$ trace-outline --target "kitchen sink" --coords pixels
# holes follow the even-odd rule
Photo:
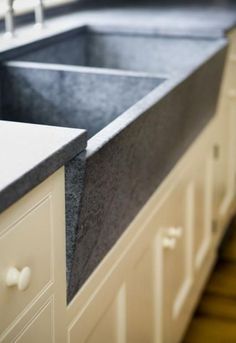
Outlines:
[[[158,186],[214,115],[219,91],[227,48],[226,40],[222,39],[193,38],[176,36],[158,35],[153,32],[142,32],[140,27],[137,34],[134,28],[115,28],[86,26],[58,34],[12,49],[2,57],[3,65],[1,75],[1,119],[28,122],[42,124],[83,128],[87,130],[89,138],[84,160],[84,175],[81,174],[81,157],[77,156],[66,168],[66,216],[68,301],[70,301],[118,239]]]

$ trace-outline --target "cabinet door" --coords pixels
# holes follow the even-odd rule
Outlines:
[[[50,342],[54,340],[58,343],[65,341],[66,329],[65,319],[66,313],[65,242],[64,181],[64,169],[61,168],[1,214],[0,219],[0,342],[14,342],[17,336],[17,342],[32,342],[37,339],[43,342]],[[52,299],[49,305],[40,311],[48,299]]]
[[[221,215],[221,209],[223,206],[224,202],[227,197],[227,178],[228,170],[227,166],[228,162],[228,151],[229,129],[229,119],[227,115],[223,116],[218,116],[216,119],[215,139],[213,147],[212,146],[214,177],[214,186],[213,209],[213,217],[215,225],[219,226],[219,222]]]
[[[193,185],[187,181],[185,175],[181,175],[175,178],[169,188],[161,197],[154,197],[145,207],[142,215],[138,217],[131,227],[117,245],[121,244],[120,252],[117,256],[109,271],[104,267],[104,278],[100,285],[94,289],[89,301],[84,307],[81,312],[71,324],[68,331],[70,342],[109,342],[113,343],[152,342],[178,342],[187,324],[186,308],[188,304],[188,297],[192,282],[192,225]]]
[[[209,149],[205,156],[202,156],[193,167],[192,174],[193,179],[194,183],[194,228],[193,232],[194,252],[194,260],[195,272],[200,273],[208,254],[210,248],[212,243],[212,212],[213,190],[213,158],[211,150]]]
[[[160,214],[163,219],[162,228],[163,235],[162,240],[162,319],[163,337],[162,341],[166,343],[172,343],[179,342],[185,329],[188,320],[189,312],[189,296],[191,289],[193,280],[192,275],[192,248],[193,196],[193,184],[187,182],[183,179],[179,184],[164,207],[162,209]]]

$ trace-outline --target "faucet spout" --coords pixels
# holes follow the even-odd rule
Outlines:
[[[37,27],[43,27],[44,23],[44,14],[43,1],[41,0],[36,0],[35,9],[35,23]]]
[[[14,22],[14,13],[13,4],[13,0],[7,0],[6,3],[5,20],[5,26],[6,34],[9,36],[14,36],[15,27]]]

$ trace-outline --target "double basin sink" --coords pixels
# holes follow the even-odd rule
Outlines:
[[[67,276],[69,301],[88,278],[163,179],[214,114],[226,53],[226,42],[222,39],[195,38],[155,34],[144,30],[137,32],[130,27],[122,28],[84,26],[13,49],[2,60],[1,75],[1,96],[0,119],[33,123],[86,129],[88,134],[88,144],[86,152],[75,157],[66,167]]]

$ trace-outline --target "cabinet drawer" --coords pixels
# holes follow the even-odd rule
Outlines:
[[[0,337],[9,326],[14,324],[30,307],[37,299],[44,290],[50,286],[53,281],[52,254],[51,248],[52,244],[52,230],[51,197],[44,194],[43,198],[27,196],[3,213],[0,217],[0,318]],[[22,271],[26,266],[30,268],[31,273],[28,286],[25,290],[18,290],[22,283],[22,278],[20,284],[19,277],[16,281],[16,285],[7,286],[7,278],[10,268],[15,268],[20,272],[19,276],[23,278]]]

